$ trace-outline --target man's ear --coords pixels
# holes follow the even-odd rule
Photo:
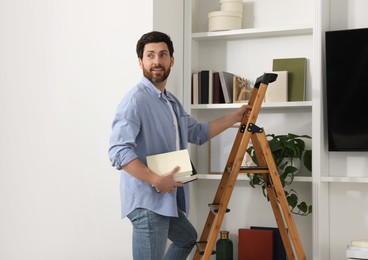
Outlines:
[[[139,58],[139,60],[138,58],[140,68],[143,69],[142,61],[143,60]]]
[[[171,67],[173,67],[174,63],[174,57],[172,55],[171,60]]]

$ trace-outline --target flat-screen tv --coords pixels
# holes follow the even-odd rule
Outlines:
[[[327,113],[328,145],[329,151],[368,151],[368,28],[355,29],[332,31],[327,31],[325,35],[326,57]]]

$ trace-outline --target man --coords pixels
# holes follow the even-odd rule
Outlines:
[[[189,197],[189,185],[174,180],[173,175],[178,171],[178,167],[161,176],[150,170],[146,165],[146,156],[187,148],[188,143],[202,144],[242,119],[246,105],[221,118],[208,123],[199,123],[192,117],[185,112],[181,104],[166,88],[167,79],[174,64],[173,44],[169,36],[160,32],[154,31],[143,35],[138,41],[136,50],[140,66],[143,72],[143,77],[139,83],[127,93],[119,105],[113,122],[109,153],[112,165],[121,171],[121,179],[120,183],[122,210],[122,217],[128,217],[133,224],[133,256],[135,260],[186,259],[195,244],[197,237],[196,231],[187,218]],[[165,255],[167,239],[172,241]]]

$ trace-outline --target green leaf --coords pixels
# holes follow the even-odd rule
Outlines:
[[[304,153],[303,159],[303,163],[308,170],[311,171],[312,171],[312,151],[310,150],[306,150]]]
[[[307,213],[308,211],[308,207],[306,203],[305,202],[301,202],[297,207],[298,207],[298,209],[304,213]]]
[[[298,197],[294,194],[290,194],[287,198],[288,204],[289,204],[291,208],[295,208],[297,205],[298,201]]]
[[[287,166],[285,169],[284,174],[288,175],[291,174],[295,173],[298,169],[296,167],[292,166]]]

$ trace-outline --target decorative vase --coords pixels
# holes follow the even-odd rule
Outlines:
[[[229,232],[227,231],[220,231],[220,237],[217,241],[216,246],[216,260],[233,260],[233,244],[231,240],[229,238]]]

